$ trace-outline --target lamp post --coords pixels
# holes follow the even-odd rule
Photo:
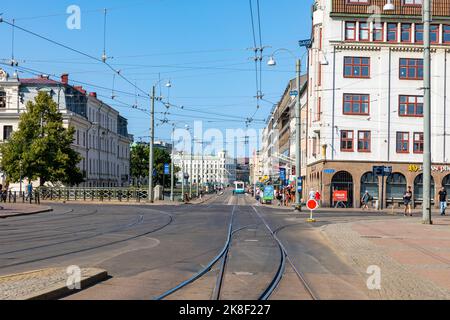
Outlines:
[[[156,85],[160,84],[162,80],[160,80],[152,87],[151,104],[151,109],[150,132],[149,156],[149,173],[148,200],[150,203],[154,203],[154,189],[153,185],[154,157],[154,149],[155,127],[155,117],[154,119],[155,111],[155,100],[161,100],[161,97],[157,98],[156,95]],[[170,81],[166,85],[167,88],[170,88],[172,85]]]
[[[172,139],[171,157],[171,190],[170,199],[173,203],[174,199],[174,141],[175,129],[175,125],[173,125],[172,132]]]
[[[432,19],[431,12],[431,0],[423,0],[423,9],[424,17],[423,15],[424,31],[424,142],[423,165],[423,224],[432,224],[431,209],[431,129],[431,64],[430,41],[430,24]]]
[[[291,54],[296,60],[296,84],[297,88],[295,113],[296,135],[295,141],[296,149],[295,155],[296,157],[295,161],[296,169],[296,181],[297,183],[295,195],[295,210],[302,211],[301,196],[301,191],[300,187],[302,186],[301,163],[301,95],[301,60],[296,58],[295,54],[293,54],[290,50],[282,48],[277,50],[272,54],[268,63],[269,66],[276,66],[276,62],[274,58],[275,54],[280,51],[285,51]]]

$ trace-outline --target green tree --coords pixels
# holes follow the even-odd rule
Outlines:
[[[48,182],[61,182],[67,185],[75,185],[83,182],[83,175],[77,166],[82,158],[72,147],[75,129],[71,127],[67,130],[63,125],[63,117],[50,95],[40,91],[33,101],[29,101],[26,106],[26,111],[20,115],[18,130],[14,132],[8,141],[0,147],[0,151],[2,155],[1,165],[10,182],[19,182],[21,175],[31,180],[40,179],[41,186]]]
[[[141,143],[132,146],[131,151],[131,171],[132,177],[138,179],[148,177],[149,169],[149,146]],[[163,182],[164,164],[171,164],[171,157],[170,153],[165,150],[157,148],[154,148],[154,168],[156,169],[157,175],[154,179],[154,184],[157,185],[158,184],[162,186]],[[170,187],[170,175],[166,175],[165,179],[165,187]],[[176,174],[181,170],[177,167],[175,167],[175,184],[176,182]]]

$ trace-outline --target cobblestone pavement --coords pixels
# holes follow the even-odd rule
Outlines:
[[[381,290],[373,290],[368,292],[371,299],[450,299],[450,219],[437,217],[433,226],[423,225],[420,218],[409,218],[385,221],[372,221],[332,224],[321,227],[322,231],[333,245],[336,253],[340,255],[366,278],[368,278],[367,270],[369,266],[378,266],[381,270]]]
[[[27,215],[51,211],[51,207],[43,205],[39,205],[22,203],[8,204],[10,203],[4,204],[0,203],[0,215],[0,219],[5,218],[23,215]]]
[[[0,300],[22,300],[31,299],[37,296],[41,296],[66,287],[68,276],[65,268],[49,268],[30,272],[0,277]],[[92,268],[81,269],[81,281],[98,275],[104,272],[104,270]]]

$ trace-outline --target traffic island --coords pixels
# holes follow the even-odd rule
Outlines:
[[[95,268],[83,268],[79,269],[73,268],[51,268],[17,274],[4,276],[0,277],[0,300],[55,300],[76,293],[108,278],[107,270]]]
[[[14,204],[7,204],[0,204],[1,209],[0,210],[0,219],[2,219],[21,216],[32,215],[36,214],[50,212],[54,210],[49,206],[38,205],[30,204],[22,204],[18,203]]]

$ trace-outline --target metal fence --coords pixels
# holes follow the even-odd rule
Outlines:
[[[40,204],[41,196],[40,198],[40,193],[35,191],[30,196],[29,194],[25,192],[11,191],[1,191],[0,194],[0,202],[7,203],[23,203],[36,204]]]
[[[144,202],[148,200],[148,190],[141,189],[119,188],[39,188],[37,191],[41,200],[54,201],[54,200],[61,201],[110,201],[129,202],[133,201],[138,202]]]

